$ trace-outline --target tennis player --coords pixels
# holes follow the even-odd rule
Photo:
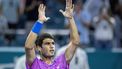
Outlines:
[[[54,58],[55,48],[55,41],[52,35],[51,35],[47,33],[46,33],[39,35],[40,32],[43,26],[43,23],[49,19],[49,18],[45,16],[45,12],[46,6],[44,4],[40,4],[40,5],[38,9],[39,15],[38,14],[38,19],[35,23],[26,40],[25,44],[26,60],[26,69],[69,69],[69,64],[72,59],[75,52],[80,41],[76,25],[75,24],[74,18],[73,17],[73,13],[74,5],[72,4],[72,0],[66,0],[66,6],[65,11],[61,10],[60,11],[64,16],[65,17],[67,18],[69,23],[70,23],[70,41],[66,50],[64,51],[66,52],[62,52],[62,54],[57,57]],[[35,50],[34,46],[38,47],[37,48],[40,53],[41,60],[36,57]]]

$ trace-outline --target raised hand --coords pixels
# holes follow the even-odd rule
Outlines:
[[[72,0],[66,0],[66,6],[65,11],[61,10],[58,10],[67,18],[72,18],[73,17],[74,5],[72,4]]]
[[[43,5],[45,4],[40,4],[39,8],[38,9],[38,14],[39,12],[38,19],[43,22],[44,22],[48,20],[50,20],[48,19],[50,18],[45,16],[45,12],[46,6]]]

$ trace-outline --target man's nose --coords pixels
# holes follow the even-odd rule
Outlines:
[[[49,46],[52,48],[54,48],[54,45],[52,44]]]
[[[54,44],[51,43],[50,46],[52,48],[54,48]]]

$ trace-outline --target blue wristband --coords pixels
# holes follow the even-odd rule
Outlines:
[[[39,34],[41,29],[42,29],[43,23],[42,25],[41,21],[36,21],[33,27],[32,28],[32,32],[35,32],[33,33]]]

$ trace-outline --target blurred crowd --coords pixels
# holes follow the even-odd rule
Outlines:
[[[73,2],[75,5],[74,16],[77,27],[80,35],[81,45],[84,47],[92,47],[100,49],[106,49],[117,48],[121,48],[122,46],[122,1],[120,0],[74,0]],[[24,46],[24,43],[29,32],[31,28],[34,23],[38,18],[38,8],[39,4],[43,2],[47,7],[46,11],[46,15],[50,17],[51,19],[45,23],[44,28],[45,29],[51,29],[55,30],[62,29],[68,29],[69,24],[68,24],[66,19],[63,17],[61,13],[59,13],[59,9],[64,9],[65,5],[65,0],[45,0],[45,2],[44,2],[41,0],[0,0],[0,46]],[[67,41],[66,38],[70,37],[68,36],[70,35],[53,35],[56,37],[57,43],[60,46],[65,45]]]

